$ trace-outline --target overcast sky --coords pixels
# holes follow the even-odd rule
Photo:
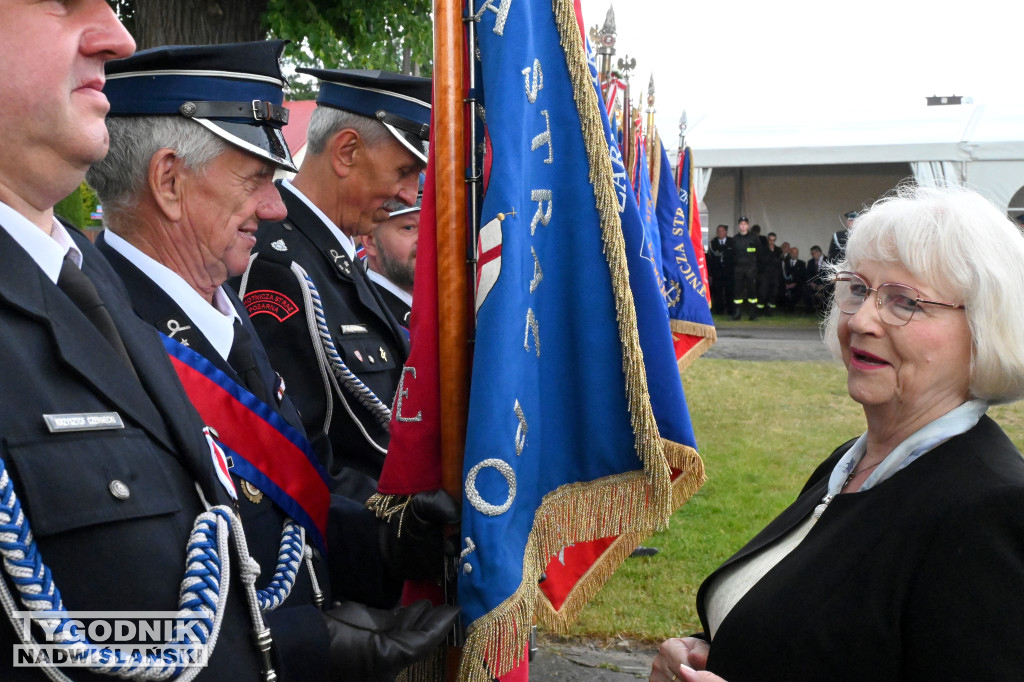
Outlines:
[[[656,122],[667,147],[675,147],[680,114],[685,108],[691,125],[704,114],[717,111],[747,112],[754,122],[760,110],[824,110],[847,106],[923,106],[927,95],[956,95],[971,96],[975,102],[1024,102],[1024,3],[1019,0],[859,0],[842,4],[805,0],[628,0],[581,0],[586,29],[603,24],[609,7],[613,5],[618,36],[614,61],[627,54],[638,61],[630,83],[633,102],[638,85],[645,95],[652,72],[656,90]]]

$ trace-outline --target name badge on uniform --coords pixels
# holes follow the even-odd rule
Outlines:
[[[369,332],[367,326],[360,324],[344,324],[339,326],[342,334],[365,334]]]
[[[103,430],[109,430],[124,429],[124,424],[122,418],[117,412],[95,412],[87,413],[43,414],[48,430],[52,433]]]

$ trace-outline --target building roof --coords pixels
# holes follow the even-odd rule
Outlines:
[[[690,125],[685,141],[694,151],[694,166],[706,168],[938,161],[1024,160],[1024,108],[1013,109],[982,104],[963,104],[902,109],[849,109],[823,112],[805,111],[781,113],[761,112],[753,123],[750,112],[711,114]]]

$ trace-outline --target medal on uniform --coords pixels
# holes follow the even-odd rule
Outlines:
[[[264,494],[250,482],[240,478],[240,487],[243,494],[248,500],[254,504],[258,504],[262,501]]]

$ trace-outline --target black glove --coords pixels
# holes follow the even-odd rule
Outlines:
[[[446,605],[431,607],[427,600],[421,600],[405,608],[399,608],[389,611],[370,608],[355,602],[346,602],[338,605],[323,614],[330,638],[331,678],[337,680],[391,680],[403,669],[433,652],[442,642],[458,616],[459,607]]]
[[[412,496],[403,511],[392,514],[380,527],[380,553],[387,571],[393,578],[401,580],[421,580],[441,577],[443,573],[443,558],[445,554],[452,555],[458,551],[458,535],[453,535],[446,541],[444,530],[446,525],[460,523],[460,513],[457,503],[444,491],[436,490],[418,493]]]

